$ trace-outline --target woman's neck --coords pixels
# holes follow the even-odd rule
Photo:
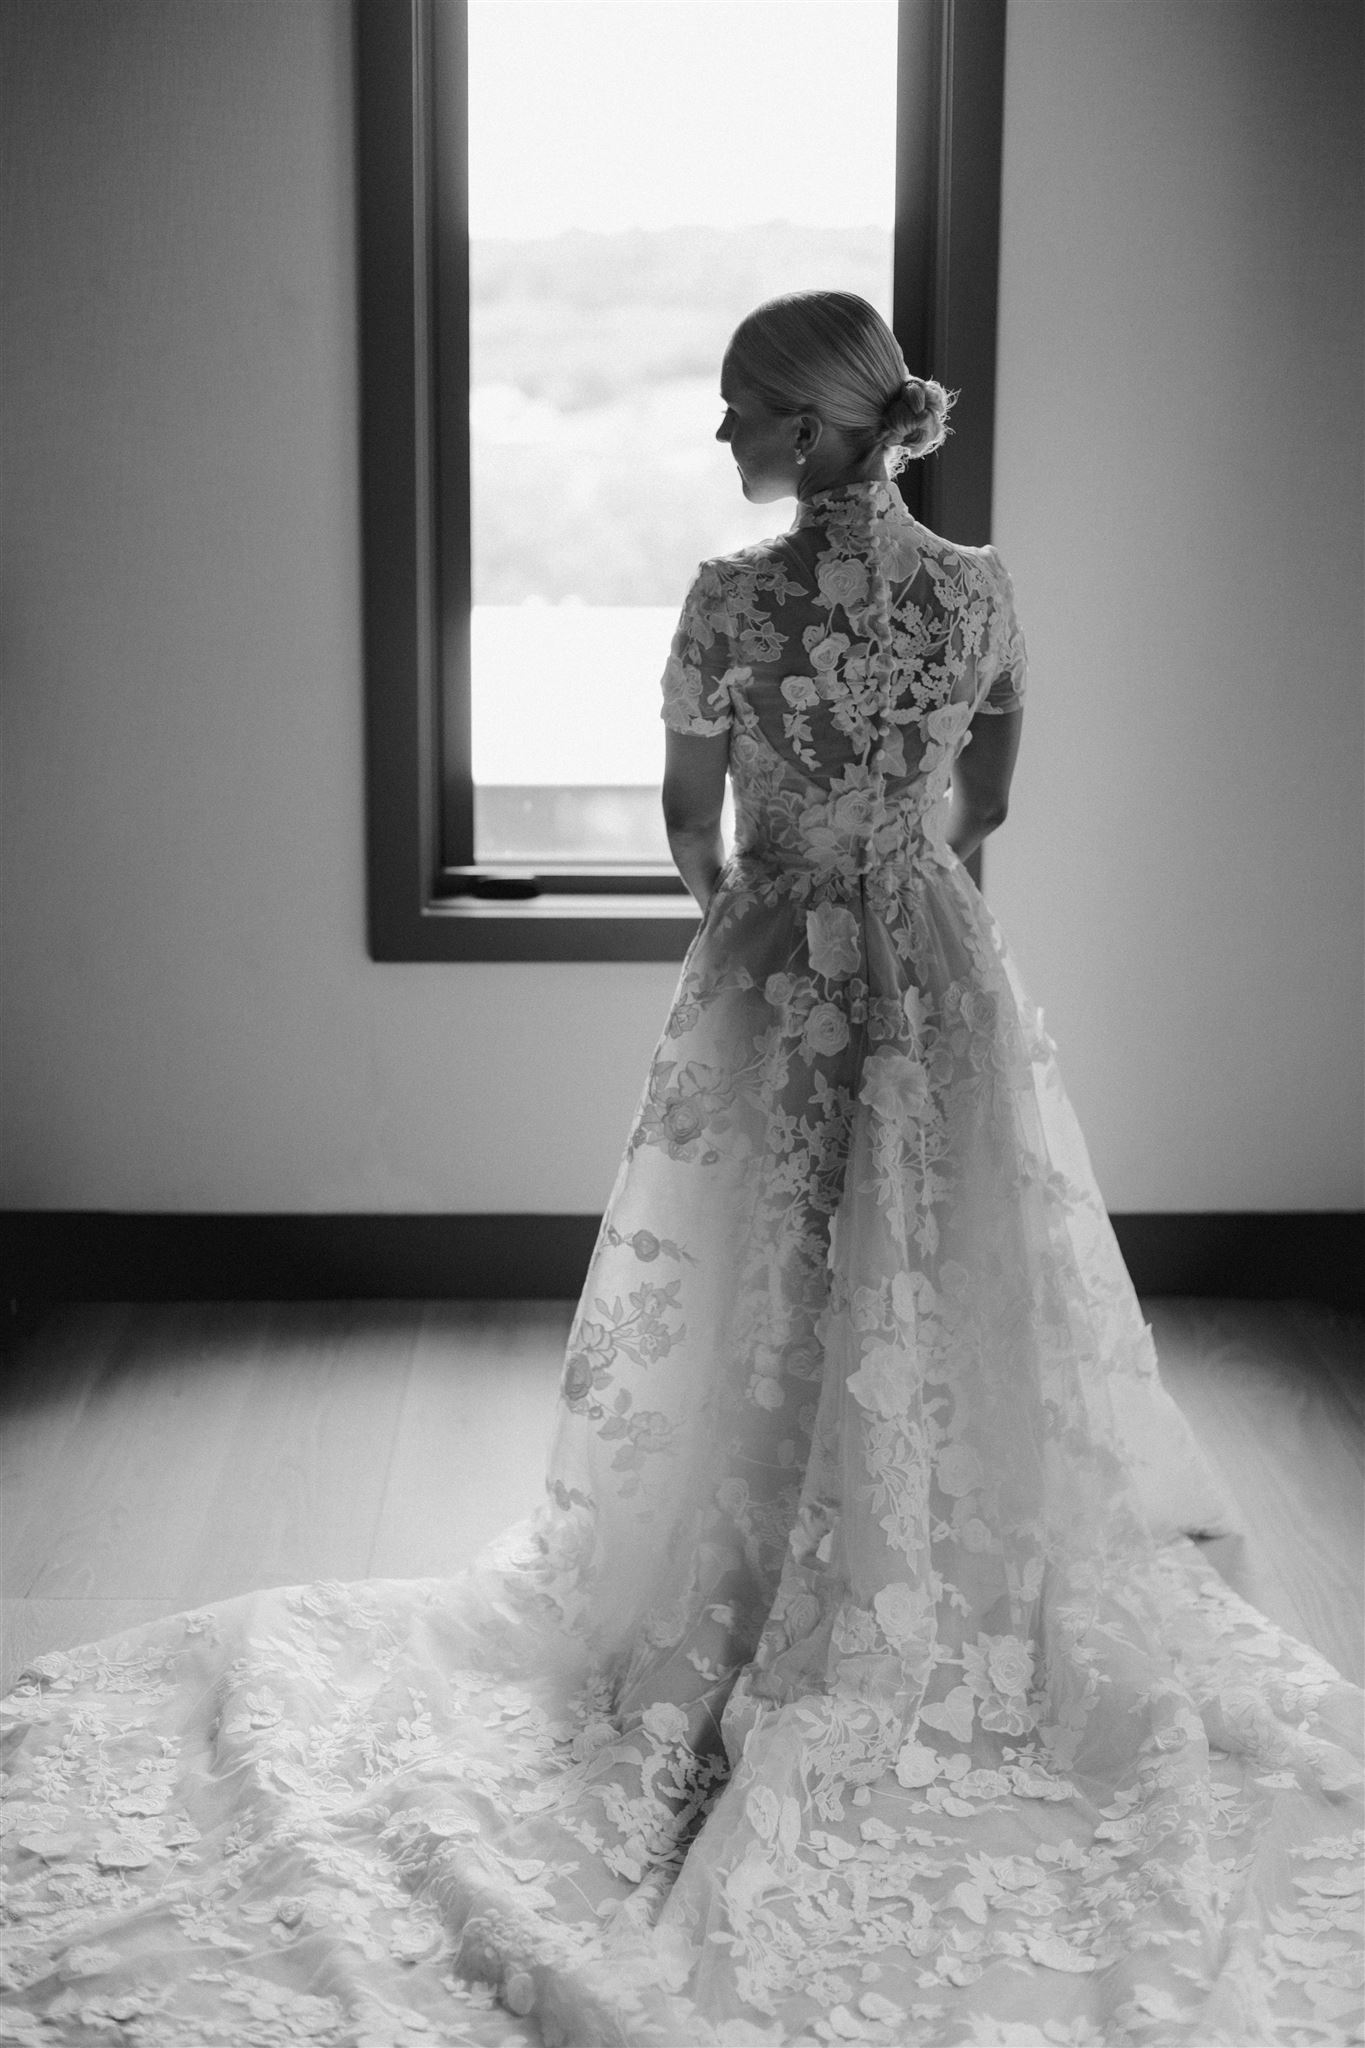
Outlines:
[[[861,461],[831,467],[830,473],[823,473],[817,468],[803,479],[797,490],[798,502],[823,492],[849,485],[889,481],[884,452],[878,449]]]

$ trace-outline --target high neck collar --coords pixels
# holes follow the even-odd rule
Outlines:
[[[799,501],[793,531],[812,524],[853,519],[867,519],[890,516],[910,517],[895,483],[883,478],[835,485],[812,493]]]

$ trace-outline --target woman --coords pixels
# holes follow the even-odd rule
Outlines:
[[[456,1582],[304,1588],[238,1601],[42,1664],[17,1701],[31,1763],[15,1796],[18,2039],[412,2043],[1236,2043],[1351,2039],[1344,1796],[1357,1702],[1326,1665],[1238,1603],[1173,1535],[1220,1512],[1208,1475],[1156,1377],[1151,1350],[1046,1039],[961,861],[1004,816],[1019,737],[1024,659],[1008,578],[993,551],[952,546],[908,517],[887,469],[943,439],[948,396],[908,371],[880,316],[849,294],[804,293],[759,307],[728,347],[720,433],[752,501],[798,497],[792,532],[700,568],[665,671],[666,819],[678,868],[704,910],[603,1226],[569,1345],[545,1510]],[[724,859],[718,817],[727,773],[735,787],[736,843]]]

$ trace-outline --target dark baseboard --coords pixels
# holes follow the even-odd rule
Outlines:
[[[1114,1214],[1111,1221],[1138,1294],[1255,1299],[1307,1299],[1350,1310],[1365,1310],[1365,1213],[1352,1211],[1292,1212],[1158,1213]]]
[[[30,1211],[0,1214],[0,1299],[177,1300],[472,1299],[576,1297],[581,1287],[600,1219],[567,1214],[185,1214]]]
[[[597,1217],[573,1214],[318,1215],[170,1214],[57,1211],[0,1212],[0,1301],[21,1305],[66,1300],[206,1300],[574,1298],[579,1292],[598,1229]],[[1342,1308],[1365,1308],[1365,1219],[1357,1211],[1217,1214],[1119,1214],[1112,1221],[1135,1284],[1141,1294],[1314,1299]]]

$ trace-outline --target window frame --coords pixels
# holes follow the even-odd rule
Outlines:
[[[677,876],[658,868],[595,867],[512,877],[474,867],[470,687],[470,472],[469,389],[466,0],[357,0],[355,44],[368,919],[369,953],[375,961],[493,960],[680,960],[697,928],[696,911]],[[931,527],[971,544],[990,539],[1006,0],[898,0],[897,109],[892,323],[910,366],[963,391],[949,442],[928,462],[910,465],[898,481],[910,510]]]

